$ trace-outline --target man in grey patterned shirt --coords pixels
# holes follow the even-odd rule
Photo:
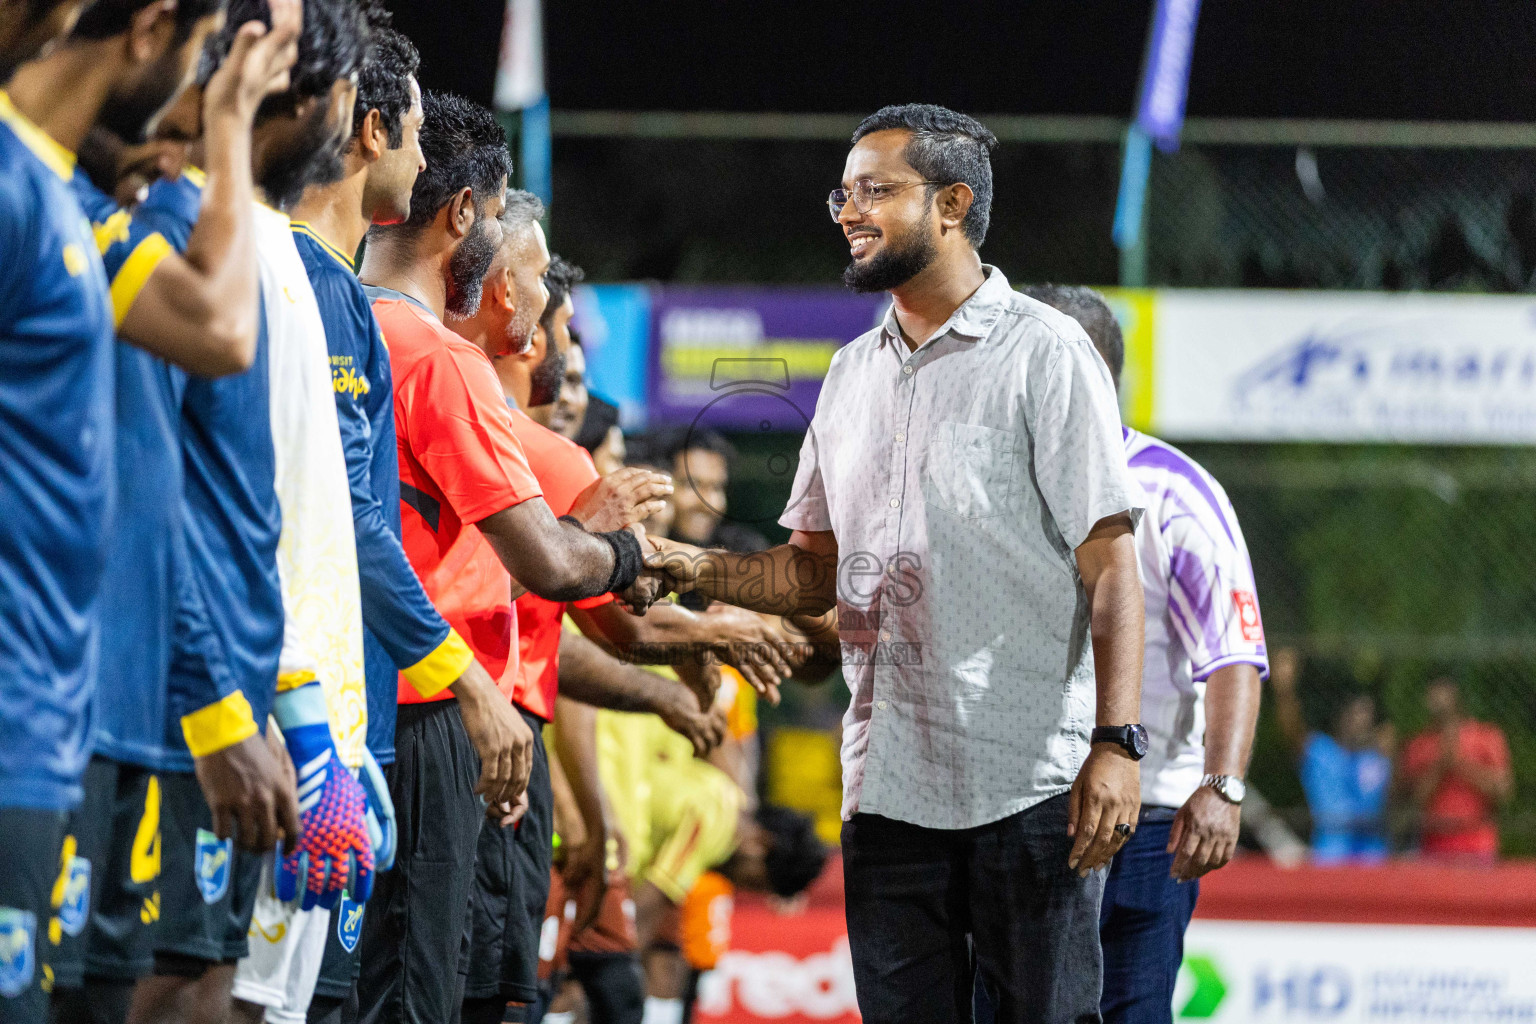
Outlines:
[[[1097,926],[1105,866],[1135,826],[1139,801],[1139,711],[1143,617],[1133,532],[1139,513],[1126,470],[1117,406],[1109,374],[1077,322],[1012,290],[1001,272],[979,260],[991,199],[990,132],[968,117],[934,106],[885,107],[861,124],[830,207],[851,248],[845,283],[859,291],[889,290],[894,302],[882,325],[836,353],[799,460],[795,491],[780,523],[794,531],[788,544],[749,556],[670,545],[649,563],[674,586],[766,612],[806,616],[838,608],[846,679],[853,694],[843,733],[844,859],[849,934],[861,1012],[868,1023],[968,1021],[975,971],[1005,1022],[1097,1021],[1101,966]]]

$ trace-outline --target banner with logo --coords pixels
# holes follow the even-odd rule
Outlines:
[[[785,915],[774,912],[762,899],[738,897],[731,925],[731,949],[722,955],[715,969],[703,975],[694,1019],[701,1024],[743,1024],[768,1020],[780,1024],[857,1024],[859,1017],[843,907],[839,904],[814,901],[800,913]]]
[[[1243,1024],[1392,1022],[1396,1024],[1470,1024],[1536,1020],[1536,929],[1399,925],[1212,921],[1195,919],[1187,932],[1184,965],[1175,991],[1175,1020]]]
[[[1129,423],[1170,439],[1438,443],[1536,443],[1536,299],[1514,296],[1174,290],[1111,292],[1111,301],[1123,312],[1135,308],[1121,402]]]
[[[648,411],[653,422],[692,423],[736,430],[805,431],[823,381],[835,350],[877,325],[888,301],[884,295],[860,296],[838,289],[659,287],[652,296],[652,357]]]

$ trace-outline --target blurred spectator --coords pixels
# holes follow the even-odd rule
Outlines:
[[[1312,854],[1315,863],[1376,862],[1388,854],[1386,809],[1392,774],[1393,731],[1389,724],[1377,724],[1375,703],[1369,695],[1357,694],[1348,699],[1338,713],[1333,734],[1307,729],[1295,688],[1301,660],[1294,649],[1284,648],[1274,651],[1271,679],[1280,726],[1296,757],[1313,825]]]
[[[672,537],[696,546],[742,552],[767,550],[768,542],[758,531],[727,518],[727,489],[732,464],[736,457],[736,450],[723,436],[712,430],[693,428],[674,431],[665,441],[676,489],[673,498],[676,508]]]
[[[1499,838],[1494,811],[1513,796],[1513,782],[1508,745],[1504,733],[1497,726],[1467,718],[1461,707],[1459,686],[1454,679],[1443,677],[1431,681],[1424,694],[1431,726],[1408,742],[1400,767],[1399,784],[1420,816],[1420,852],[1429,856],[1485,861],[1497,859]]]

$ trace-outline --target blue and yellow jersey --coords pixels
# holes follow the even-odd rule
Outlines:
[[[178,597],[164,726],[168,769],[191,770],[191,757],[252,734],[266,720],[274,694],[283,633],[283,613],[277,568],[277,550],[281,521],[274,483],[275,460],[269,414],[268,342],[263,322],[254,365],[243,373],[212,380],[188,377],[181,403],[181,446],[184,474],[183,530],[186,570],[178,575]],[[175,181],[156,182],[133,217],[180,249],[185,247],[200,209],[202,176],[190,170]]]
[[[187,375],[156,357],[120,339],[115,347],[117,513],[113,522],[102,589],[100,666],[93,734],[93,753],[154,769],[163,762],[167,682],[176,599],[173,575],[181,561],[183,484],[179,410]],[[114,319],[119,325],[153,271],[175,251],[165,236],[120,207],[79,173],[70,182],[91,224],[111,290]]]
[[[67,809],[81,799],[80,777],[89,756],[90,718],[97,668],[100,589],[113,507],[113,329],[107,282],[89,225],[68,182],[75,174],[74,159],[0,95],[0,391],[0,658],[0,806]]]
[[[400,540],[400,493],[390,361],[383,336],[349,256],[328,243],[302,221],[292,223],[294,239],[317,300],[326,335],[339,424],[350,487],[362,602],[368,715],[367,746],[381,764],[393,762],[398,679],[401,671],[427,696],[457,679],[473,656],[432,604],[406,556]]]

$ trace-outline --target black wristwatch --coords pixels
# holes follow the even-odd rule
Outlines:
[[[1123,726],[1101,726],[1094,729],[1091,734],[1091,743],[1113,743],[1123,748],[1132,759],[1140,761],[1146,754],[1149,746],[1147,732],[1143,725],[1136,723]]]

